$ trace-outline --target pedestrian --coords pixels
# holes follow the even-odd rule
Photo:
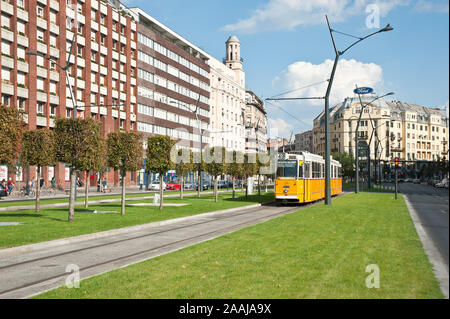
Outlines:
[[[51,182],[51,187],[54,191],[56,188],[56,181],[54,177],[52,177]]]
[[[8,189],[8,195],[10,195],[15,186],[13,182],[11,177],[9,177],[7,185]]]
[[[44,184],[44,178],[40,178],[40,183],[39,181],[40,188],[42,188]]]
[[[106,193],[107,187],[107,181],[106,177],[105,177],[102,182],[103,190],[104,193]]]
[[[97,181],[97,192],[101,192],[101,183],[99,178]]]
[[[6,197],[8,195],[7,190],[6,182],[4,178],[0,183],[0,197]]]

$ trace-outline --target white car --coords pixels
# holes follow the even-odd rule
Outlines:
[[[443,179],[442,181],[435,184],[435,187],[438,188],[444,188],[446,183],[448,183],[448,180],[447,179]]]
[[[159,191],[160,189],[160,182],[158,181],[154,181],[149,185],[149,189],[152,190]],[[164,181],[163,183],[163,189],[167,188],[166,187],[166,183]]]

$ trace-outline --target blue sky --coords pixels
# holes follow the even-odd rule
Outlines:
[[[449,22],[448,1],[402,0],[243,0],[168,0],[162,1],[128,0],[122,2],[129,7],[139,7],[219,60],[225,56],[225,41],[231,35],[237,35],[241,42],[241,52],[246,73],[246,86],[264,98],[326,80],[330,75],[334,53],[325,18],[327,13],[334,29],[357,36],[363,36],[375,31],[376,20],[371,14],[379,13],[379,26],[384,27],[388,22],[394,27],[394,31],[378,34],[360,43],[348,51],[341,59],[331,95],[331,103],[334,104],[351,95],[355,86],[372,86],[379,95],[393,91],[397,94],[392,99],[432,107],[443,107],[449,103]],[[271,130],[278,129],[278,135],[288,137],[291,131],[297,133],[312,128],[312,121],[323,109],[323,101],[314,102],[279,102],[280,108],[272,104],[266,104]],[[326,82],[306,89],[293,92],[290,97],[324,95]],[[338,48],[342,50],[355,40],[335,33]]]

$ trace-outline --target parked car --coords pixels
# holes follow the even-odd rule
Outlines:
[[[437,188],[444,188],[446,183],[448,183],[448,180],[447,179],[443,179],[442,181],[435,184],[434,186]]]
[[[154,181],[149,185],[149,189],[151,190],[155,190],[159,191],[160,189],[160,181]],[[163,180],[163,187],[164,189],[166,188],[166,184]]]
[[[226,181],[218,181],[218,187],[219,189],[224,188],[228,188],[232,187],[232,182],[230,185],[230,182]]]
[[[406,182],[411,183],[413,183],[413,179],[412,178],[408,178],[406,181]]]
[[[449,189],[449,182],[448,179],[444,185],[445,188],[448,189]]]
[[[193,190],[197,189],[197,184],[195,183],[185,183],[184,185],[184,189],[187,190]]]
[[[181,182],[176,180],[175,181],[171,181],[167,183],[166,188],[168,190],[180,190],[181,188]]]
[[[413,184],[420,184],[421,183],[420,179],[414,179],[413,182]]]

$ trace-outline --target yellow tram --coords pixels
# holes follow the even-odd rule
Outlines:
[[[275,187],[275,199],[283,204],[292,203],[306,203],[319,200],[325,198],[325,159],[321,156],[305,152],[301,152],[298,154],[279,153],[277,164]],[[338,161],[331,159],[331,195],[334,196],[342,192],[342,166]]]

